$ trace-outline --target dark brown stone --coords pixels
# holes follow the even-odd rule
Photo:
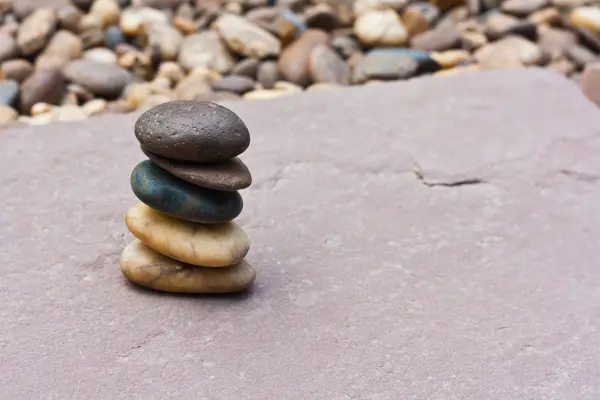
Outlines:
[[[336,14],[332,11],[330,7],[325,4],[321,4],[307,9],[304,15],[304,20],[307,27],[312,28],[321,29],[327,31],[332,31],[337,28],[341,24]]]
[[[286,80],[305,87],[311,83],[311,78],[309,70],[310,55],[315,47],[320,44],[329,44],[331,40],[330,35],[320,30],[314,29],[310,29],[303,32],[298,39],[286,48],[282,53],[278,63],[280,73]]]
[[[19,107],[22,114],[29,114],[32,106],[36,103],[41,102],[58,105],[62,98],[65,88],[65,82],[60,72],[56,70],[41,70],[35,72],[22,83]]]
[[[252,182],[251,174],[248,168],[240,159],[236,157],[230,160],[216,163],[194,163],[172,160],[153,153],[147,150],[142,146],[141,148],[145,155],[153,162],[163,169],[175,176],[194,185],[210,189],[225,191],[237,191],[249,187]]]
[[[153,153],[172,159],[184,161],[199,162],[212,162],[229,160],[245,151],[250,143],[250,134],[244,122],[233,112],[226,108],[211,102],[185,101],[171,101],[157,106],[144,112],[135,123],[135,134],[140,144]]]

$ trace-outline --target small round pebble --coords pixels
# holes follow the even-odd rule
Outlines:
[[[256,277],[256,272],[245,259],[232,266],[223,268],[207,268],[190,265],[171,259],[153,250],[137,239],[126,247],[122,253],[120,260],[120,269],[127,279],[141,286],[160,291],[175,293],[228,293],[241,291],[251,286]]]
[[[194,163],[171,160],[152,153],[146,150],[142,146],[142,151],[147,155],[149,159],[163,169],[177,177],[194,185],[210,189],[225,191],[237,191],[249,187],[252,182],[251,173],[245,164],[237,157],[230,160],[216,163]]]
[[[243,202],[241,196],[235,191],[226,192],[208,189],[191,184],[172,175],[149,160],[145,160],[138,164],[134,169],[131,175],[131,186],[135,195],[143,202],[149,206],[172,216],[183,220],[208,224],[213,223],[221,223],[233,220],[242,212]]]
[[[139,142],[148,150],[158,155],[177,160],[197,162],[212,162],[228,160],[244,152],[250,144],[250,134],[244,122],[232,111],[215,103],[207,102],[181,100],[162,104],[146,111],[137,120],[135,126],[135,134]]]
[[[131,233],[147,246],[168,257],[193,265],[208,267],[225,267],[239,263],[246,255],[250,246],[249,238],[243,230],[234,222],[207,225],[194,223],[173,218],[161,212],[142,204],[137,204],[128,210],[126,217],[126,224]]]

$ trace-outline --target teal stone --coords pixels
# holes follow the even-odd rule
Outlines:
[[[243,199],[237,191],[226,192],[198,187],[175,177],[149,160],[145,160],[139,163],[134,169],[131,175],[131,186],[135,195],[148,206],[178,219],[200,223],[221,223],[233,220],[241,213],[243,206]]]

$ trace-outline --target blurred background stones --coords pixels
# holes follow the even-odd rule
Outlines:
[[[600,0],[439,0],[421,1],[399,0],[0,0],[0,126],[16,123],[42,124],[54,121],[79,120],[106,113],[124,113],[147,108],[175,99],[221,101],[274,98],[313,90],[336,90],[346,86],[401,79],[433,74],[439,76],[490,69],[536,66],[551,68],[580,84],[589,99],[600,102],[600,78],[598,63],[600,48]]]

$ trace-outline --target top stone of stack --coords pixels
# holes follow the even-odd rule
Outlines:
[[[234,113],[226,108],[211,102],[195,101],[171,101],[157,106],[143,113],[135,123],[135,134],[144,149],[150,152],[170,159],[184,161],[200,163],[209,163],[229,160],[242,153],[247,149],[250,143],[250,134],[244,122]]]

